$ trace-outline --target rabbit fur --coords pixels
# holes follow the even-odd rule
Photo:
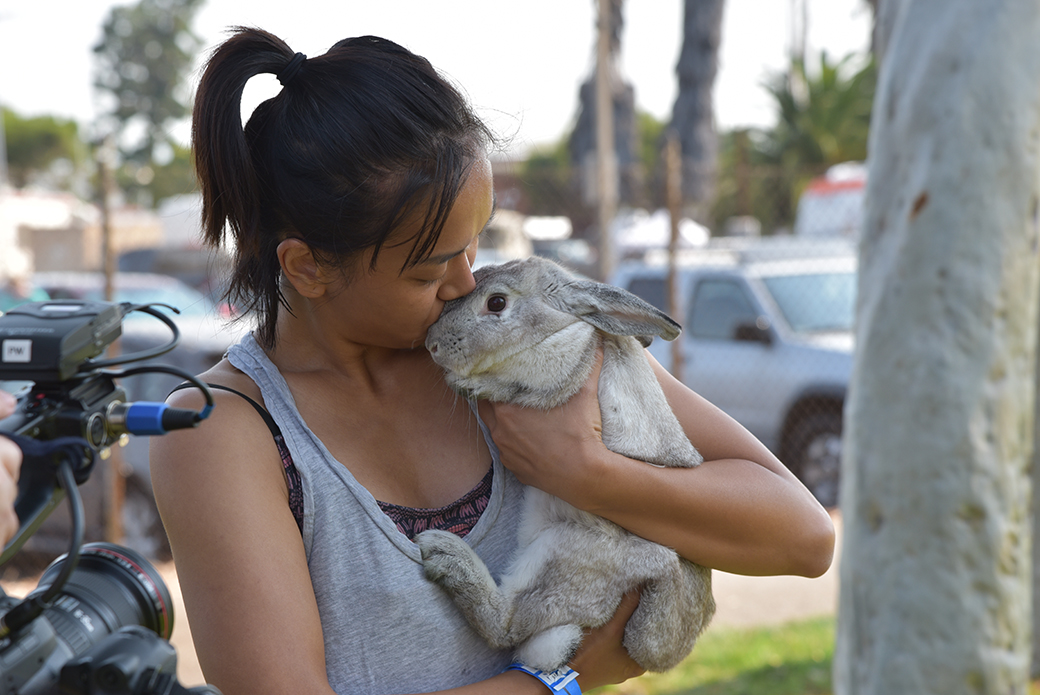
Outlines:
[[[591,373],[597,347],[604,347],[598,390],[604,444],[614,452],[661,467],[693,467],[702,461],[673,414],[642,349],[654,334],[674,340],[681,327],[648,303],[619,288],[577,278],[553,262],[535,257],[475,270],[476,288],[472,293],[447,303],[438,321],[429,330],[426,345],[454,390],[470,399],[484,399],[546,409],[563,404],[581,388]],[[643,539],[602,518],[576,508],[536,488],[527,487],[519,530],[519,546],[512,564],[497,585],[480,558],[461,537],[432,529],[417,536],[426,576],[446,590],[473,628],[496,649],[515,649],[516,658],[528,666],[550,672],[568,663],[581,643],[584,629],[600,626],[612,617],[624,593],[642,586],[640,604],[625,628],[624,645],[633,659],[648,671],[666,671],[686,657],[714,613],[710,570],[680,558],[675,551]]]

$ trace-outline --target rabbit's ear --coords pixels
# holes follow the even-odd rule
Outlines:
[[[611,285],[589,281],[576,280],[559,285],[548,293],[549,299],[557,309],[573,315],[610,335],[637,336],[646,347],[654,334],[671,341],[680,335],[681,326],[655,307],[629,292]]]

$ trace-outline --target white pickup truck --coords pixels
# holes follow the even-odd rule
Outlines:
[[[838,501],[843,407],[852,364],[852,333],[856,288],[856,257],[853,242],[842,239],[806,239],[778,237],[758,239],[721,239],[702,249],[685,251],[677,260],[677,306],[673,311],[665,290],[669,267],[664,253],[621,264],[612,281],[672,315],[685,329],[679,339],[680,365],[673,365],[673,345],[656,339],[649,351],[686,384],[740,422],[781,458],[825,506],[835,506]]]

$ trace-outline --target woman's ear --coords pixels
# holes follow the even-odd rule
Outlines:
[[[285,277],[300,295],[307,298],[317,298],[325,294],[327,286],[325,274],[317,263],[311,250],[307,244],[299,239],[291,238],[283,241],[277,246],[277,254],[282,271]]]

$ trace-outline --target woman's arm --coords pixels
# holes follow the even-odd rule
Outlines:
[[[151,440],[151,470],[155,495],[171,544],[197,655],[206,679],[227,695],[333,694],[326,677],[322,630],[299,530],[290,511],[280,458],[271,435],[253,409],[237,395],[216,391],[214,413],[196,429],[176,432]],[[638,602],[630,595],[611,622],[590,634],[572,662],[584,689],[622,681],[641,672],[621,645],[625,625]],[[461,695],[543,695],[547,687],[520,671],[508,671],[485,681],[443,692]],[[181,391],[170,397],[176,407],[202,408],[201,396],[191,391]]]
[[[299,530],[291,514],[279,456],[270,432],[246,401],[233,394],[214,391],[216,405],[211,416],[196,429],[174,432],[151,441],[151,475],[156,501],[170,541],[198,658],[206,679],[227,695],[256,695],[289,693],[333,694],[326,679],[322,633]],[[176,407],[199,408],[202,404],[199,394],[182,390],[169,399]]]
[[[6,437],[0,437],[0,550],[8,540],[16,534],[19,528],[19,522],[13,506],[17,496],[17,485],[22,459],[22,453],[19,447]],[[0,390],[0,419],[7,417],[15,411],[17,404],[16,399],[5,391]]]
[[[699,564],[734,573],[754,575],[791,574],[815,577],[827,570],[833,557],[834,531],[829,515],[811,494],[771,452],[738,423],[672,377],[646,353],[673,410],[688,436],[706,461],[695,469],[657,468],[611,452],[603,445],[597,394],[598,365],[582,392],[547,416],[537,411],[501,404],[482,404],[481,411],[506,464],[522,482],[544,489],[578,507],[611,520],[638,535],[676,549],[683,556]]]

